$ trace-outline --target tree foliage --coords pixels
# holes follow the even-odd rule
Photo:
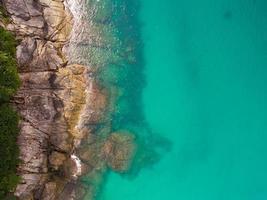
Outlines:
[[[19,118],[17,113],[14,110],[9,104],[9,101],[15,93],[18,88],[20,83],[19,78],[17,71],[17,64],[15,58],[16,47],[16,43],[15,39],[12,34],[8,32],[2,28],[0,28],[0,160],[0,199],[10,199],[10,195],[9,193],[13,191],[19,180],[19,178],[16,174],[16,168],[19,162],[18,157],[19,152],[17,143],[16,143],[19,130],[18,127]]]

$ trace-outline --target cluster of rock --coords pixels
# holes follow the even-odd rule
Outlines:
[[[17,48],[17,58],[22,85],[14,99],[14,104],[21,116],[19,142],[21,163],[18,168],[18,172],[21,177],[21,182],[17,187],[15,193],[18,199],[25,200],[41,199],[45,200],[76,199],[82,199],[85,194],[85,189],[90,191],[93,199],[94,189],[82,187],[77,181],[80,175],[85,175],[97,181],[107,168],[111,168],[116,171],[127,171],[136,147],[134,143],[135,138],[127,132],[123,131],[112,133],[108,111],[110,111],[110,95],[108,91],[99,85],[95,79],[95,71],[89,66],[74,64],[69,65],[62,49],[69,43],[73,22],[71,13],[63,0],[2,0],[5,7],[11,18],[11,23],[5,27],[14,33],[20,42]]]

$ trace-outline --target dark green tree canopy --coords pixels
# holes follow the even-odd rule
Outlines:
[[[17,69],[17,65],[15,57],[16,49],[16,43],[15,39],[12,34],[0,27],[0,160],[1,158],[0,167],[0,199],[10,199],[10,194],[16,186],[20,178],[16,174],[16,168],[19,162],[18,157],[19,150],[16,142],[19,130],[18,127],[19,118],[17,114],[14,110],[9,104],[10,98],[14,95],[18,88],[20,83],[18,74]]]
[[[19,86],[19,77],[17,71],[17,66],[15,58],[15,54],[16,48],[15,49],[16,42],[13,36],[2,28],[0,28],[0,103],[2,103],[8,101],[10,97],[14,94]]]

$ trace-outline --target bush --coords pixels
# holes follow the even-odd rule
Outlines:
[[[12,57],[15,57],[16,53],[16,41],[13,35],[12,34],[1,27],[0,28],[0,51],[1,51],[7,54]]]
[[[0,103],[7,102],[9,99],[16,91],[19,86],[19,79],[17,71],[17,66],[15,58],[16,48],[16,43],[15,39],[12,34],[8,32],[2,28],[0,28]]]
[[[8,105],[10,99],[15,93],[18,88],[20,83],[19,78],[17,71],[17,64],[15,59],[16,47],[16,43],[15,39],[12,34],[8,32],[2,28],[0,28],[0,161],[0,199],[14,199],[11,193],[14,189],[19,181],[19,178],[16,174],[16,168],[18,164],[19,160],[18,158],[19,152],[18,146],[16,142],[19,131],[18,126],[19,118],[17,114],[12,107]],[[0,8],[0,17],[3,17],[3,12]]]
[[[15,187],[19,180],[19,179],[15,173],[16,171],[16,167],[18,163],[18,154],[19,152],[18,147],[16,143],[18,132],[19,132],[18,127],[19,118],[17,114],[11,107],[6,104],[2,104],[0,107],[0,156],[1,160],[0,165],[0,197],[1,199],[1,194],[3,195],[8,193],[10,191]]]
[[[0,103],[2,103],[8,101],[10,97],[14,94],[19,86],[19,77],[17,71],[16,63],[15,59],[11,57],[11,56],[0,51]]]

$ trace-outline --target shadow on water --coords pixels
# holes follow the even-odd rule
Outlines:
[[[224,12],[223,17],[225,20],[231,20],[233,16],[233,15],[232,11],[228,10]]]

